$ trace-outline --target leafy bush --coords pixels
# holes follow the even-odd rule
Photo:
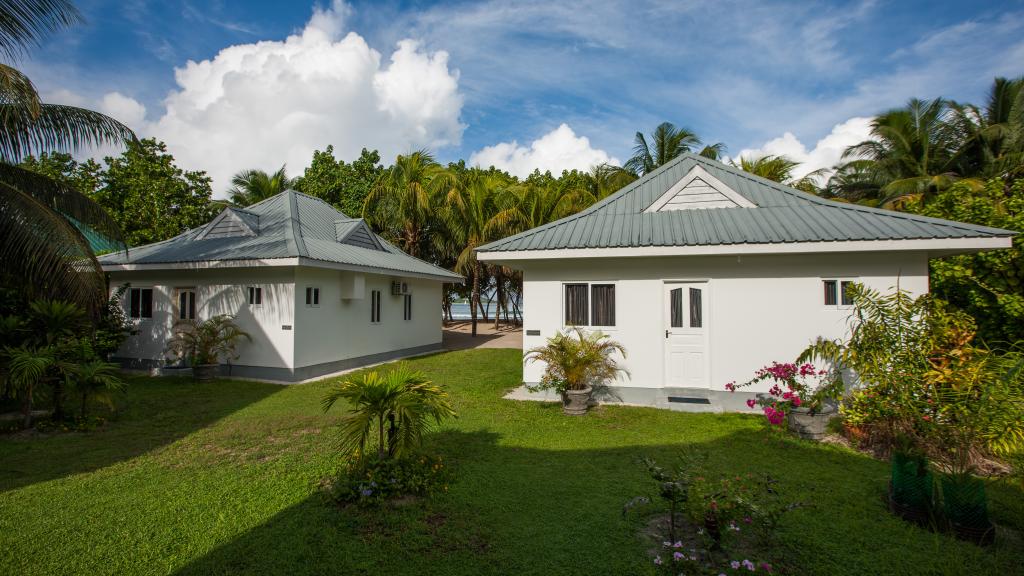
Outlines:
[[[334,478],[324,484],[325,494],[332,500],[341,504],[355,504],[361,506],[375,506],[394,499],[406,496],[429,496],[436,493],[447,491],[450,474],[442,459],[436,456],[421,455],[400,459],[371,457],[361,460],[354,460]]]
[[[784,423],[787,415],[792,409],[802,407],[816,413],[824,408],[827,401],[835,400],[842,392],[842,380],[835,378],[829,378],[821,381],[828,371],[818,370],[810,363],[797,364],[773,362],[772,364],[759,369],[751,380],[740,384],[731,381],[724,387],[731,392],[769,379],[773,384],[766,396],[762,395],[756,399],[748,399],[747,404],[751,409],[755,405],[761,406],[769,423],[773,425],[780,425]]]
[[[445,389],[427,379],[423,372],[413,371],[402,365],[383,375],[375,371],[362,373],[334,385],[322,399],[323,411],[327,411],[340,399],[350,405],[341,425],[343,450],[359,459],[367,455],[367,447],[376,442],[376,459],[399,458],[414,453],[421,446],[423,433],[432,425],[439,425],[444,419],[456,416]]]

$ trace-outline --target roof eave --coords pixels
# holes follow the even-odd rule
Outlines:
[[[921,251],[943,256],[955,254],[1007,248],[1012,246],[1012,236],[989,236],[987,237],[916,239],[801,242],[752,244],[729,244],[682,246],[662,246],[520,250],[477,250],[478,260],[489,262],[508,262],[584,258],[595,258],[661,256],[759,255],[825,253],[867,252]]]

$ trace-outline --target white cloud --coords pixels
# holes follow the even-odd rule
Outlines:
[[[363,147],[379,150],[384,160],[410,150],[458,145],[465,127],[460,121],[463,99],[458,86],[458,71],[449,70],[447,52],[425,52],[415,40],[401,40],[385,66],[380,55],[355,31],[343,36],[348,7],[336,0],[330,9],[316,9],[305,27],[282,41],[264,41],[227,47],[210,59],[175,68],[176,89],[164,100],[165,113],[153,122],[145,123],[145,106],[119,93],[106,94],[97,106],[138,130],[140,136],[152,135],[167,142],[170,151],[184,168],[206,170],[213,179],[215,194],[222,194],[234,172],[251,168],[274,170],[286,163],[294,176],[310,163],[313,150],[333,144],[338,157],[355,158]]]
[[[139,129],[144,126],[146,110],[145,106],[134,99],[124,95],[119,92],[111,92],[104,95],[98,104],[98,110],[103,113],[116,119],[134,130]]]
[[[542,172],[549,171],[556,175],[563,170],[588,170],[594,165],[607,162],[619,165],[619,159],[610,156],[604,150],[592,148],[588,137],[578,135],[565,123],[532,142],[529,147],[521,146],[515,141],[488,146],[472,154],[469,160],[470,165],[486,167],[493,166],[520,177],[526,177],[536,168]]]
[[[810,150],[791,132],[785,132],[782,136],[773,139],[756,149],[744,149],[738,153],[736,157],[756,158],[768,155],[784,156],[801,163],[794,171],[794,177],[799,178],[809,173],[822,168],[831,168],[840,162],[843,153],[847,147],[869,139],[871,118],[853,117],[833,127],[830,133],[815,144],[814,148]]]

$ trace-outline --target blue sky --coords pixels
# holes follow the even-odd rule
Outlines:
[[[627,159],[636,129],[648,132],[663,119],[689,127],[708,142],[725,141],[731,154],[787,153],[807,163],[807,170],[834,162],[838,149],[864,136],[866,117],[918,95],[981,102],[993,75],[1024,75],[1024,2],[595,2],[569,5],[550,1],[450,3],[161,2],[91,0],[78,3],[89,22],[55,37],[28,62],[21,63],[47,98],[99,108],[123,119],[143,134],[163,138],[186,167],[209,170],[219,191],[231,171],[252,167],[273,169],[285,162],[299,173],[313,150],[333,143],[341,157],[353,156],[361,146],[379,147],[385,156],[429,146],[441,160],[465,158],[522,172],[533,168],[583,167],[597,161]]]

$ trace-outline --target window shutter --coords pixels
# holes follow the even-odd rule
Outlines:
[[[835,306],[837,303],[837,280],[823,280],[824,296],[824,302],[826,306]]]

